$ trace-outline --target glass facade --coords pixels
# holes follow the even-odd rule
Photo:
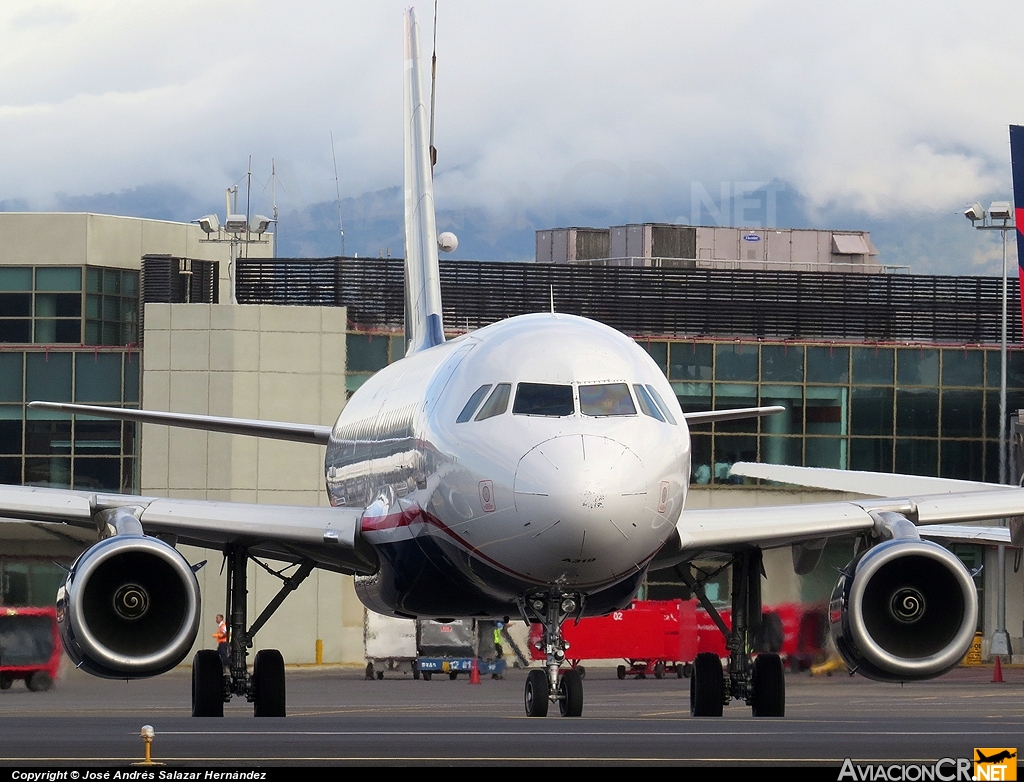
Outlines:
[[[923,475],[998,482],[998,406],[1000,367],[999,351],[975,346],[857,345],[741,341],[640,341],[669,377],[684,412],[766,405],[785,405],[787,413],[764,418],[693,427],[693,483],[730,483],[729,466],[737,460]],[[1009,351],[1007,410],[1024,407],[1024,350]]]
[[[0,266],[0,343],[30,344],[129,345],[138,343],[139,271],[86,267],[26,267]]]
[[[346,385],[349,396],[377,371],[404,356],[405,340],[404,334],[353,332],[346,335]]]
[[[130,407],[139,407],[140,357],[136,351],[80,349],[76,350],[0,350],[0,483],[34,485],[119,492],[137,491],[138,455],[136,425],[130,422],[111,421],[27,408],[27,402],[35,400],[75,402]]]

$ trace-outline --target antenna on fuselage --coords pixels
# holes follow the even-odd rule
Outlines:
[[[435,106],[436,82],[436,42],[437,20],[437,0],[435,0],[434,7],[433,32],[433,47],[431,63],[431,82],[430,105],[429,130],[429,149],[431,168],[431,173],[436,164],[437,156],[437,152],[434,142],[434,128]]]

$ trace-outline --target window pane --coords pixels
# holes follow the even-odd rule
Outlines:
[[[853,382],[858,385],[892,385],[894,374],[894,359],[893,350],[888,348],[852,348],[852,357]]]
[[[947,349],[942,351],[942,385],[947,386],[975,386],[979,387],[984,385],[984,351],[973,350]]]
[[[504,414],[507,409],[511,391],[511,384],[507,383],[502,383],[497,385],[478,415],[475,420],[480,421],[499,415]]]
[[[405,355],[405,340],[404,336],[390,337],[390,351],[391,361],[394,362],[404,357]]]
[[[27,317],[31,316],[31,307],[32,295],[29,293],[0,293],[0,317]]]
[[[678,342],[671,344],[669,372],[670,378],[674,380],[696,380],[711,381],[713,376],[713,345],[705,344]]]
[[[119,456],[121,452],[121,421],[109,421],[83,420],[80,416],[75,423],[74,452],[76,456],[109,455]]]
[[[761,434],[803,434],[803,390],[801,386],[763,385],[761,389],[760,405],[765,406],[779,405],[786,408],[786,412],[775,415],[766,416],[761,419]],[[791,463],[789,462],[772,462],[776,463]]]
[[[568,385],[529,383],[518,383],[516,391],[516,396],[513,408],[513,414],[560,417],[574,414],[572,387]]]
[[[49,486],[59,488],[69,488],[71,483],[71,460],[69,456],[59,458],[25,458],[25,485]]]
[[[36,267],[36,291],[82,291],[82,269],[78,267]]]
[[[806,450],[805,465],[810,467],[846,469],[846,440],[839,438],[827,438],[807,437],[805,446]]]
[[[23,354],[19,352],[0,352],[0,402],[23,402]]]
[[[673,389],[683,413],[707,411],[712,409],[712,395],[710,383],[672,383]],[[691,430],[711,432],[712,426],[709,422],[698,426],[690,426]],[[710,460],[710,442],[708,455]]]
[[[929,349],[908,348],[897,350],[897,383],[901,385],[923,385],[934,386],[938,385],[939,354],[937,350]]]
[[[121,467],[119,458],[76,458],[74,462],[75,477],[74,482],[74,488],[88,490],[100,490],[118,492],[121,486]]]
[[[22,407],[18,405],[2,405],[0,409],[0,454],[22,454],[22,431],[23,427],[22,414]]]
[[[25,344],[31,342],[31,319],[16,320],[0,319],[0,342],[5,343]]]
[[[716,351],[716,379],[720,381],[749,381],[756,382],[758,375],[758,362],[757,345],[720,345],[715,345]]]
[[[21,466],[21,457],[4,457],[0,459],[0,484],[18,485],[22,484]]]
[[[802,437],[788,437],[768,435],[761,438],[760,461],[766,463],[802,466]]]
[[[653,400],[668,423],[672,425],[677,425],[675,417],[666,402],[652,385],[647,384],[646,389]]]
[[[387,336],[375,335],[348,334],[346,338],[347,362],[348,371],[366,371],[375,372],[388,364],[388,344],[389,340]]]
[[[734,462],[747,461],[753,462],[757,460],[757,438],[753,436],[718,435],[714,436],[714,481],[720,483],[730,483],[743,484],[743,478],[737,476],[729,477],[729,469]]]
[[[642,412],[646,415],[661,421],[665,420],[658,406],[645,388],[639,384],[634,384],[633,388],[639,405]]]
[[[980,439],[984,437],[983,405],[984,399],[984,392],[980,391],[956,390],[950,391],[942,391],[941,433],[943,437],[972,437]],[[945,463],[945,451],[943,451],[943,462]]]
[[[914,475],[938,476],[938,440],[907,440],[897,439],[896,444],[895,472]]]
[[[37,293],[35,297],[35,317],[81,317],[81,295],[64,293]]]
[[[29,267],[0,267],[0,290],[5,291],[32,291],[32,269]]]
[[[65,319],[54,321],[55,325],[55,335],[54,342],[65,344],[81,344],[81,320],[77,319]]]
[[[889,388],[860,388],[853,386],[851,394],[851,433],[855,435],[893,435],[893,390]]]
[[[843,387],[836,388],[818,387],[809,387],[807,391],[806,410],[806,434],[822,434],[843,435],[847,434],[848,401],[847,401],[848,389]]]
[[[124,403],[139,403],[139,384],[140,358],[138,354],[126,353],[124,361]]]
[[[702,486],[711,482],[711,444],[712,439],[710,435],[692,435],[691,440],[691,481]]]
[[[846,347],[823,347],[813,346],[807,348],[807,381],[814,383],[820,382],[829,383],[844,383],[849,381],[849,368],[850,350]]]
[[[923,389],[919,390],[901,389],[897,391],[897,403],[896,432],[897,436],[915,436],[938,437],[938,389]]]
[[[594,416],[613,416],[636,415],[636,410],[627,385],[623,383],[610,383],[608,384],[586,385],[579,386],[580,409],[583,415]]]
[[[471,396],[457,418],[456,423],[464,423],[469,421],[484,397],[491,387],[491,384],[486,384],[479,387]]]
[[[940,477],[968,480],[979,481],[984,480],[983,459],[983,443],[979,441],[943,441],[941,445],[941,466]]]
[[[71,432],[72,428],[70,419],[52,419],[53,414],[49,412],[50,419],[35,418],[34,415],[48,411],[39,411],[29,410],[25,424],[25,453],[37,455],[58,454],[71,454]]]
[[[30,353],[26,355],[26,394],[29,401],[51,401],[68,402],[72,401],[72,354],[51,352],[49,353]]]
[[[668,349],[668,344],[665,342],[658,342],[642,341],[638,343],[650,354],[652,358],[662,371],[667,373]]]
[[[800,382],[803,378],[803,346],[779,345],[761,345],[761,382]]]
[[[756,386],[743,384],[716,384],[714,410],[720,410],[753,407],[757,406],[757,397]],[[715,432],[744,432],[757,433],[758,422],[755,418],[715,423]]]
[[[1024,387],[1024,351],[1007,349],[1007,387]],[[1000,352],[996,350],[986,351],[986,385],[997,390],[1000,386],[1001,364]]]
[[[893,459],[892,450],[894,441],[890,438],[873,438],[867,439],[851,438],[850,443],[850,469],[877,472],[892,472]]]
[[[87,268],[86,273],[86,288],[89,292],[98,293],[102,291],[102,270],[95,268]]]
[[[121,399],[121,365],[122,357],[120,353],[90,353],[77,353],[75,364],[76,375],[75,380],[75,397],[77,402],[119,403]]]

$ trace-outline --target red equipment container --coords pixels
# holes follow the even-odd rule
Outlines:
[[[9,689],[15,679],[23,679],[31,691],[43,691],[50,688],[57,675],[62,653],[62,648],[56,621],[56,611],[54,607],[35,608],[31,607],[0,607],[0,689]]]
[[[629,665],[618,666],[619,679],[628,673],[641,676],[651,673],[659,679],[667,672],[683,676],[684,664],[694,660],[697,650],[695,601],[670,600],[666,601],[635,601],[630,608],[601,617],[587,617],[576,623],[568,621],[563,624],[563,636],[569,645],[566,656],[574,668],[582,660],[621,658]],[[545,660],[543,651],[537,648],[542,638],[541,625],[531,625],[531,657],[536,660]]]

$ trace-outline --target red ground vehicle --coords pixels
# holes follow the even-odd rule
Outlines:
[[[660,679],[667,673],[682,677],[685,668],[695,657],[697,650],[695,601],[670,600],[666,601],[635,601],[628,610],[618,611],[603,617],[589,617],[576,624],[570,620],[563,625],[563,635],[569,646],[566,657],[575,667],[581,660],[619,658],[628,663],[618,667],[619,679],[628,674],[642,676],[651,674]],[[546,659],[536,645],[541,637],[541,625],[532,625],[531,630],[531,656],[535,659]]]
[[[55,608],[9,607],[0,607],[0,689],[9,689],[16,679],[23,679],[31,691],[42,691],[50,689],[57,675],[62,653],[62,649],[57,626]]]

